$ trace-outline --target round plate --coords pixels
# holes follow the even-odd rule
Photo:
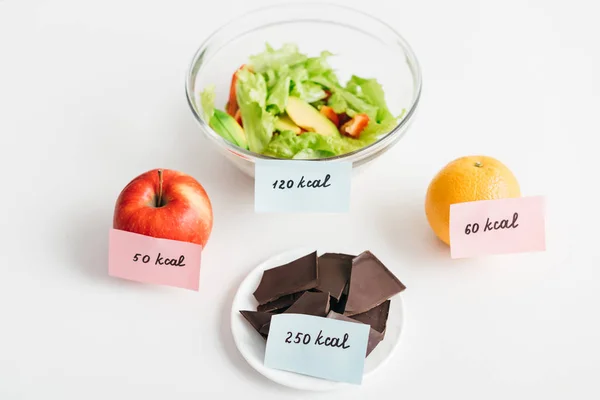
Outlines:
[[[340,382],[335,382],[300,374],[265,367],[263,362],[266,346],[266,342],[244,318],[239,311],[244,310],[250,310],[255,311],[258,304],[253,295],[261,279],[263,271],[290,262],[312,252],[316,249],[296,249],[273,257],[264,262],[251,271],[240,285],[233,302],[231,313],[231,325],[233,337],[237,348],[248,363],[256,370],[269,379],[282,385],[298,389],[318,391],[330,390],[348,384]],[[396,295],[391,300],[385,338],[365,360],[364,375],[363,381],[386,362],[398,345],[403,324],[404,313],[402,300],[400,295]],[[352,251],[332,249],[317,249],[317,254],[320,255],[326,252],[335,252],[358,255],[361,251]]]

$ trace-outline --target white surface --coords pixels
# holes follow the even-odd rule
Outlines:
[[[599,399],[600,348],[598,226],[597,154],[600,72],[598,8],[590,1],[390,1],[346,2],[369,11],[394,25],[413,46],[424,70],[424,90],[418,118],[405,138],[354,182],[351,214],[335,216],[269,216],[253,214],[252,183],[219,155],[209,150],[186,106],[183,83],[189,60],[200,41],[232,14],[264,2],[202,1],[168,1],[40,2],[0,1],[0,163],[2,170],[0,317],[0,399],[146,399],[210,399],[225,395],[246,399],[304,399],[307,393],[281,387],[256,373],[237,352],[229,329],[232,298],[241,281],[256,264],[285,250],[301,246],[369,248],[384,259],[409,288],[403,293],[407,320],[399,350],[367,384],[337,392],[310,395],[316,399],[400,398],[407,399]],[[114,202],[123,185],[140,173],[159,166],[189,172],[205,186],[214,204],[215,229],[203,256],[200,293],[137,284],[108,278],[106,249]],[[526,195],[548,195],[548,252],[451,261],[448,250],[434,239],[424,217],[423,202],[428,181],[447,161],[473,152],[497,156],[513,169]]]
[[[241,354],[251,366],[264,376],[282,385],[297,389],[317,391],[337,390],[341,387],[346,387],[348,384],[320,379],[313,377],[265,367],[264,362],[266,343],[256,331],[245,319],[240,313],[240,310],[250,310],[255,311],[258,304],[253,294],[261,280],[264,271],[292,261],[316,250],[318,255],[328,252],[334,252],[357,255],[366,249],[360,248],[351,249],[347,247],[343,249],[329,249],[305,248],[295,249],[273,256],[253,269],[242,282],[234,298],[231,311],[231,328],[234,341]],[[365,360],[362,385],[367,383],[370,376],[380,369],[393,355],[400,342],[400,335],[402,330],[404,313],[401,294],[391,298],[390,310],[386,326],[386,333],[384,338]]]

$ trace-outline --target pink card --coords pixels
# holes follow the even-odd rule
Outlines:
[[[202,246],[193,243],[157,238],[115,229],[111,229],[109,237],[109,275],[115,277],[146,283],[171,286],[199,291],[199,278]]]
[[[545,210],[544,197],[540,196],[479,201],[453,204],[450,207],[450,230],[451,258],[464,258],[495,254],[541,251],[545,251]]]

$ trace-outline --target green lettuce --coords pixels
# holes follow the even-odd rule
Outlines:
[[[267,107],[270,111],[273,110],[276,114],[280,114],[284,112],[290,92],[291,77],[287,76],[282,78],[277,81],[269,95],[266,103]]]
[[[334,92],[329,98],[327,101],[327,105],[333,109],[335,113],[339,114],[344,113],[348,110],[348,105],[346,101],[342,95],[338,92]]]
[[[332,93],[328,100],[328,105],[333,108],[336,113],[345,113],[352,117],[358,113],[364,113],[368,115],[371,120],[377,120],[378,112],[379,111],[377,106],[372,104],[366,99],[349,89],[353,87],[354,83],[350,84],[350,88],[344,88],[327,77],[323,76],[312,78],[312,80],[328,88]]]
[[[309,78],[308,72],[306,69],[303,64],[300,64],[295,67],[291,68],[288,68],[289,74],[291,77],[294,84],[296,84],[307,81]]]
[[[276,70],[286,65],[291,66],[305,61],[308,57],[298,51],[298,47],[294,44],[289,43],[285,44],[279,49],[273,49],[267,42],[266,46],[266,50],[262,53],[250,56],[250,65],[255,73],[262,73],[269,69]]]
[[[347,84],[347,89],[354,94],[365,100],[371,104],[377,107],[376,121],[379,122],[393,117],[387,106],[383,89],[376,79],[365,79],[353,75]]]
[[[391,131],[398,124],[399,120],[396,118],[390,116],[379,123],[375,121],[370,121],[366,128],[362,131],[359,140],[364,141],[369,144],[378,140],[383,136]]]
[[[215,85],[208,85],[200,95],[200,102],[202,110],[202,116],[206,122],[210,121],[213,115],[215,107]]]
[[[323,150],[316,150],[309,148],[301,150],[294,155],[292,159],[316,159],[327,158],[335,156],[335,154],[329,151]]]
[[[334,87],[332,90],[334,94],[338,94],[342,98],[343,98],[347,105],[346,113],[352,118],[356,113],[363,113],[368,115],[370,120],[377,120],[378,108],[375,106],[370,104],[356,95],[345,89]]]
[[[251,151],[261,154],[271,140],[273,134],[275,118],[273,114],[266,110],[267,92],[266,82],[263,75],[250,72],[248,69],[242,69],[237,74],[236,96],[240,111],[242,120],[243,128],[247,136],[248,146]]]
[[[355,139],[343,136],[326,136],[313,132],[305,132],[300,135],[296,135],[293,131],[284,131],[274,137],[266,148],[264,154],[274,157],[290,159],[324,158],[338,155],[354,151],[374,142],[378,136],[374,133],[368,137],[359,139]]]
[[[268,90],[271,90],[276,85],[279,80],[279,79],[275,70],[271,69],[268,69],[262,73],[263,76],[266,82]]]
[[[313,132],[306,132],[301,135],[297,135],[291,131],[282,131],[279,135],[275,135],[265,150],[265,154],[280,158],[292,158],[297,154],[304,150],[309,149],[316,151],[325,151],[336,155],[341,149],[335,147],[335,143],[328,142],[324,136]]]
[[[285,44],[279,49],[275,49],[267,44],[265,51],[251,57],[251,65],[255,72],[262,74],[267,85],[268,93],[267,107],[277,114],[283,113],[287,98],[283,92],[283,88],[289,88],[289,94],[300,98],[310,104],[324,99],[328,96],[322,85],[312,79],[323,75],[335,77],[333,71],[327,62],[327,58],[332,54],[324,51],[317,57],[309,57],[299,52],[297,46],[292,44]]]
[[[310,80],[315,83],[319,84],[324,87],[330,90],[334,89],[335,88],[341,88],[341,87],[334,75],[334,78],[336,79],[332,79],[331,74],[325,73],[320,75],[311,77]]]
[[[310,77],[319,76],[326,74],[333,70],[327,61],[327,58],[333,55],[333,54],[327,51],[322,51],[318,57],[313,57],[309,58],[304,62],[304,66],[306,69]]]
[[[315,83],[309,81],[299,82],[295,81],[293,88],[290,94],[297,97],[309,103],[313,103],[317,101],[321,100],[327,97],[327,94],[321,86]]]

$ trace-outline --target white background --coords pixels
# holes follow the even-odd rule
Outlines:
[[[208,146],[187,107],[183,82],[190,58],[202,40],[223,22],[265,1],[168,1],[36,2],[0,0],[0,399],[211,399],[223,394],[248,399],[302,399],[307,395],[270,382],[248,367],[233,345],[228,318],[233,295],[242,278],[261,261],[281,251],[300,246],[347,245],[371,249],[387,262],[408,288],[403,295],[408,315],[399,350],[369,383],[340,392],[314,395],[310,398],[495,399],[597,399],[600,367],[600,260],[598,256],[598,125],[600,74],[598,10],[591,1],[508,0],[504,1],[345,1],[390,22],[412,45],[423,68],[424,88],[418,117],[406,137],[354,183],[351,214],[335,216],[269,216],[253,214],[253,183]],[[213,203],[215,219],[213,234],[203,256],[200,293],[133,283],[107,277],[107,243],[115,198],[129,180],[150,168],[174,168],[191,174],[205,186]],[[489,154],[505,162],[518,177],[524,194],[548,196],[548,252],[451,261],[448,250],[432,236],[422,208],[429,179],[448,161],[467,154]]]

